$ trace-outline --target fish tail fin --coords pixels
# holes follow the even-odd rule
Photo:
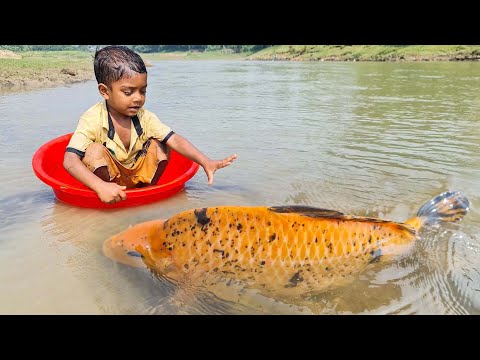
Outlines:
[[[430,225],[441,222],[452,222],[460,220],[465,216],[469,209],[470,203],[466,196],[460,192],[456,191],[447,191],[435,197],[423,205],[418,211],[417,216],[405,222],[418,230],[423,225]]]

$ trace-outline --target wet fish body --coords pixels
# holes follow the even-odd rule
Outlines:
[[[135,266],[144,264],[155,272],[175,277],[193,275],[214,283],[220,278],[229,278],[245,282],[268,293],[289,294],[309,293],[321,290],[342,279],[356,275],[373,261],[403,253],[412,246],[422,225],[436,221],[454,221],[460,219],[468,210],[468,200],[459,192],[449,192],[440,195],[422,207],[416,217],[402,223],[374,218],[346,215],[337,211],[304,206],[251,207],[237,206],[226,206],[192,209],[176,214],[165,221],[159,220],[137,225],[110,239],[105,243],[104,250],[106,255],[118,261]]]

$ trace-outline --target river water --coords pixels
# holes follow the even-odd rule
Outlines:
[[[0,308],[2,314],[423,314],[480,314],[480,63],[361,63],[307,62],[195,61],[158,61],[150,69],[146,108],[156,113],[161,120],[212,158],[222,158],[236,152],[239,158],[233,165],[215,173],[214,184],[209,187],[202,168],[187,184],[185,190],[166,200],[145,206],[111,211],[77,208],[58,202],[50,188],[35,177],[30,163],[34,152],[49,139],[74,131],[79,116],[92,105],[101,100],[94,81],[59,87],[0,95],[3,130],[0,134]],[[445,190],[461,190],[471,201],[470,211],[462,222],[423,229],[412,251],[392,261],[371,264],[355,281],[332,289],[301,304],[276,301],[242,289],[229,289],[240,294],[223,297],[204,291],[192,293],[152,276],[147,270],[133,269],[114,263],[102,254],[102,244],[105,239],[136,223],[170,216],[185,209],[219,205],[276,205],[301,204],[337,210],[350,214],[379,217],[402,222],[415,215],[419,206]]]

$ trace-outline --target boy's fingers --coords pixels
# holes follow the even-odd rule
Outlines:
[[[127,197],[124,191],[122,191],[126,189],[126,186],[120,186],[121,190],[119,191],[118,196],[121,198],[117,201],[124,200],[126,200]]]
[[[234,161],[237,157],[237,155],[235,154],[231,156],[227,158],[226,158],[220,162],[221,167],[224,167],[229,165],[233,163],[233,159]]]
[[[234,154],[232,155],[226,159],[230,164],[234,159],[238,158],[237,157],[237,154]]]

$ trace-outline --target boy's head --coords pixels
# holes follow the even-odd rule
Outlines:
[[[100,94],[108,103],[109,110],[125,116],[131,117],[137,114],[139,110],[145,103],[147,83],[147,71],[144,63],[140,56],[130,49],[124,46],[108,46],[99,50],[95,53],[94,64],[94,69]]]
[[[94,71],[96,79],[99,84],[102,83],[111,88],[111,84],[123,78],[129,78],[135,75],[140,74],[147,73],[146,67],[141,57],[132,50],[125,46],[111,45],[96,51],[94,59]]]

